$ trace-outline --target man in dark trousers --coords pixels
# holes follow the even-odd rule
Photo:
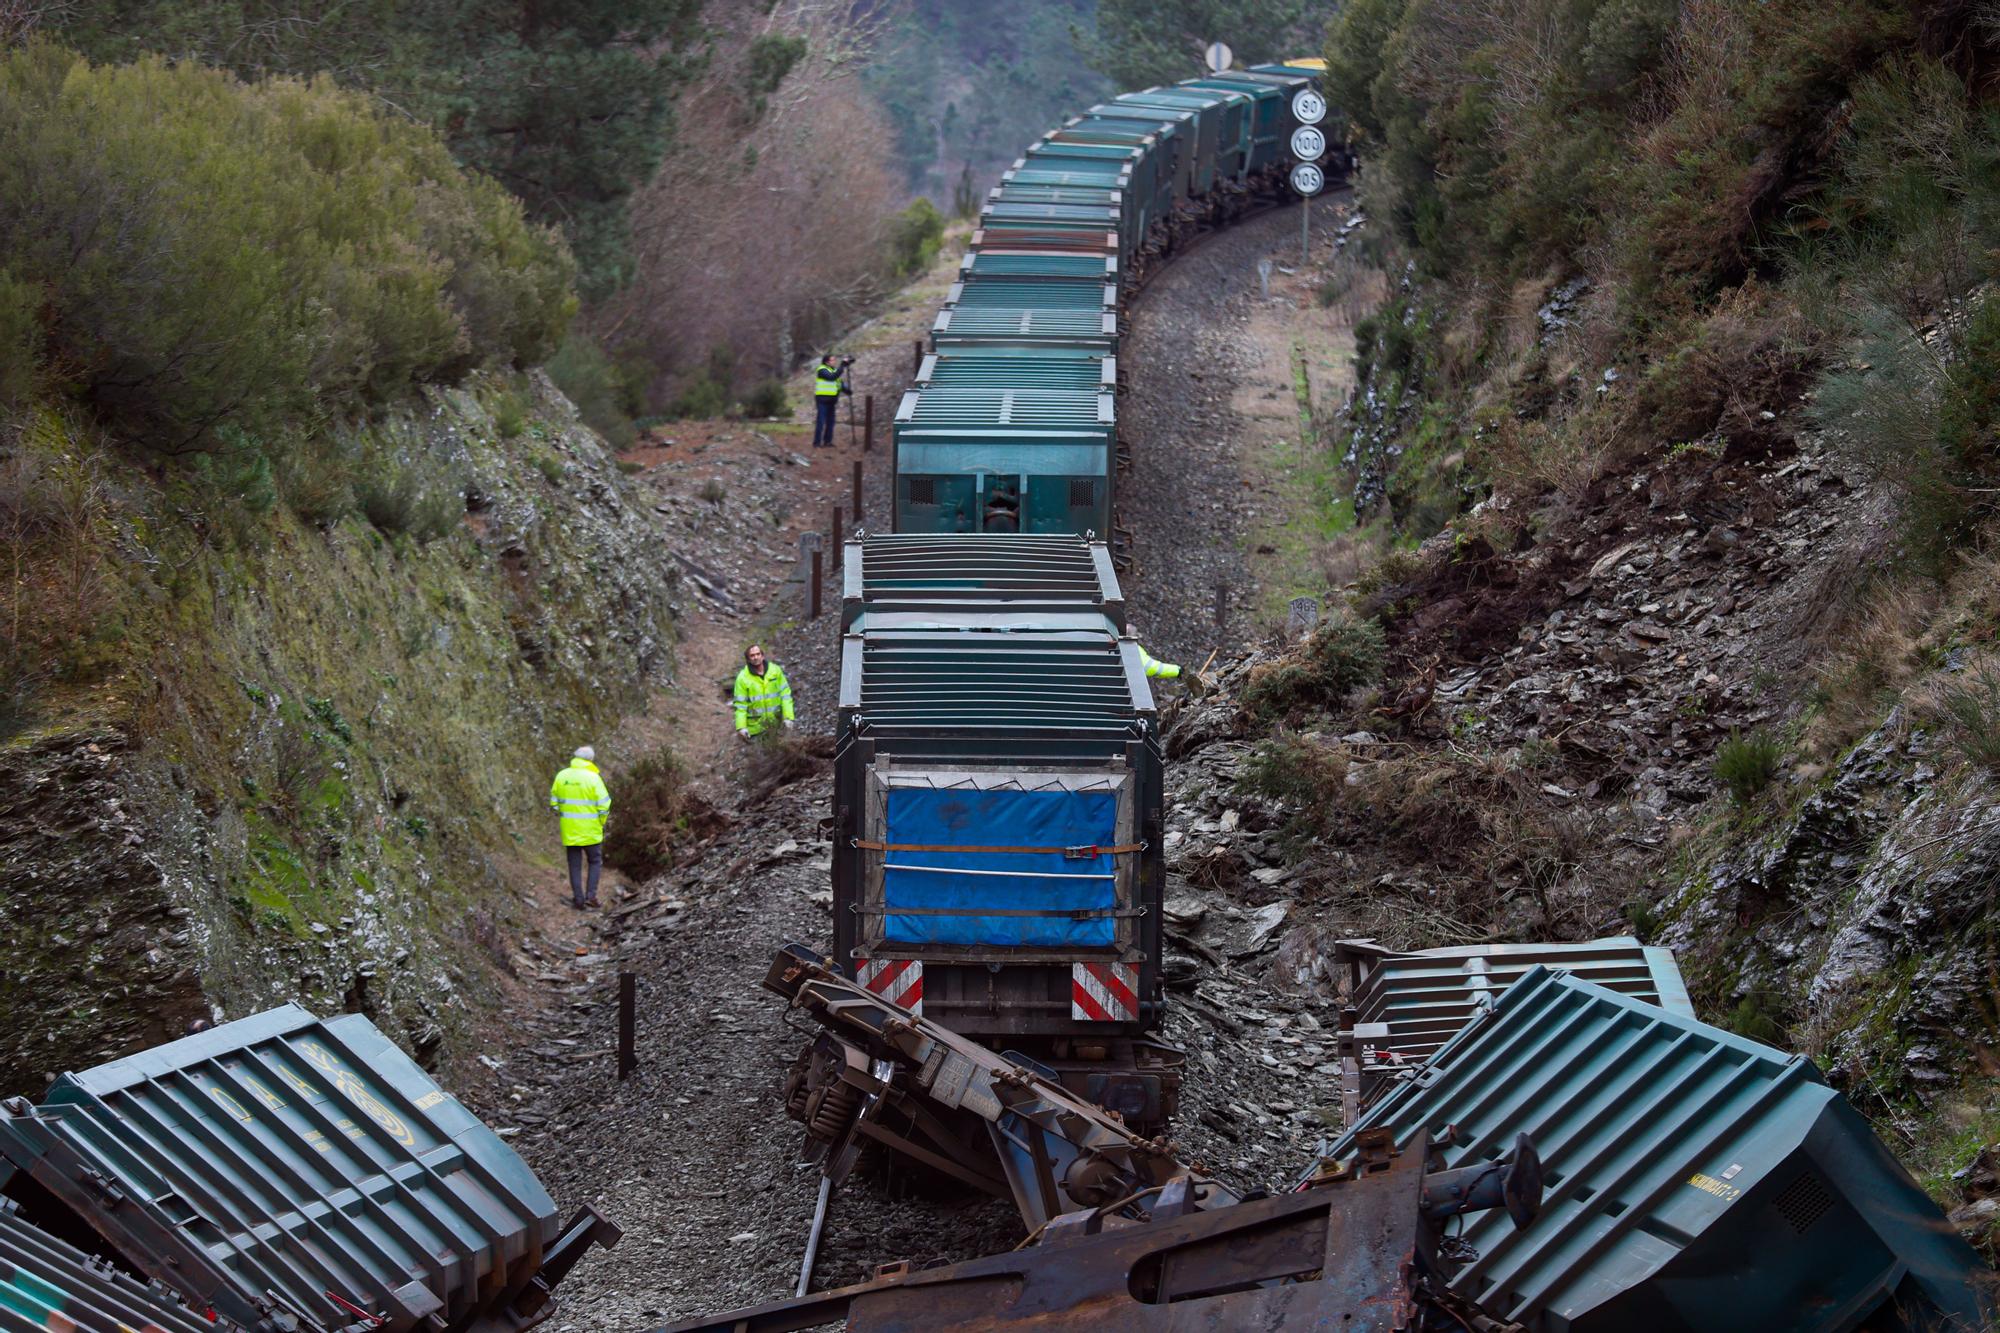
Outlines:
[[[834,447],[835,419],[839,398],[846,387],[843,381],[844,374],[853,361],[852,357],[842,357],[836,365],[834,354],[826,352],[815,370],[814,385],[816,416],[812,447]]]

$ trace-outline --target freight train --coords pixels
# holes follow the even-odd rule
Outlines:
[[[1030,145],[986,200],[958,277],[931,330],[931,349],[894,420],[894,532],[1085,534],[1116,542],[1115,491],[1119,460],[1116,396],[1123,317],[1130,297],[1159,264],[1206,232],[1290,197],[1291,141],[1301,125],[1293,104],[1303,91],[1313,108],[1312,69],[1274,64],[1129,93],[1089,109]]]
[[[1183,1056],[1153,1038],[1162,1006],[1162,774],[1156,708],[1138,644],[1128,635],[1114,561],[1118,356],[1126,300],[1148,271],[1204,233],[1287,196],[1295,100],[1313,84],[1306,68],[1267,66],[1127,94],[1082,113],[1030,146],[993,190],[894,427],[894,531],[847,550],[835,801],[835,959],[871,991],[1037,1062],[1077,1093],[1143,1127],[1162,1128],[1173,1112]],[[793,1072],[788,1100],[802,1120],[838,1121],[850,1094],[807,1052]]]

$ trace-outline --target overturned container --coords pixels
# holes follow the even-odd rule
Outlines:
[[[17,1098],[0,1107],[0,1186],[37,1224],[71,1232],[87,1227],[123,1265],[178,1290],[190,1303],[255,1332],[442,1329],[498,1333],[531,1327],[551,1315],[550,1290],[592,1243],[614,1244],[618,1231],[587,1208],[561,1227],[554,1203],[519,1155],[358,1014],[323,1020],[289,1005],[55,1081],[39,1106]]]
[[[1689,1018],[1695,1017],[1672,951],[1623,936],[1576,942],[1497,943],[1399,952],[1361,938],[1337,941],[1331,959],[1347,993],[1340,1024],[1343,1105],[1348,1124],[1395,1080],[1411,1073],[1536,965],[1562,969],[1575,976]]]
[[[1451,1278],[1452,1291],[1487,1313],[1538,1333],[1764,1333],[1873,1329],[1986,1329],[1994,1313],[1989,1273],[1851,1106],[1806,1061],[1559,971],[1535,966],[1406,1081],[1394,1086],[1330,1151],[1335,1162],[1353,1161],[1372,1132],[1387,1130],[1397,1146],[1426,1141],[1444,1169],[1495,1161],[1525,1133],[1539,1149],[1545,1187],[1539,1216],[1520,1229],[1469,1216],[1460,1239],[1473,1255]]]

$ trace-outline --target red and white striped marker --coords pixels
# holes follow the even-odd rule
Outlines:
[[[1110,1022],[1134,1022],[1137,1016],[1136,969],[1124,963],[1091,963],[1073,964],[1071,1017],[1076,1020]]]
[[[860,984],[870,992],[904,1008],[914,1015],[922,1016],[923,963],[915,960],[868,960],[862,964],[859,973]]]

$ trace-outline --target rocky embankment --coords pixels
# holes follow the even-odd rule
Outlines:
[[[572,408],[538,374],[518,382],[476,378],[374,428],[369,456],[393,459],[411,482],[323,529],[300,523],[280,506],[255,537],[230,537],[138,471],[119,475],[112,533],[124,659],[96,685],[51,696],[0,752],[0,875],[9,930],[0,947],[0,1006],[17,1017],[0,1040],[0,1088],[36,1092],[44,1078],[180,1032],[187,1020],[298,999],[322,1012],[363,1009],[420,1056],[433,1057],[466,1024],[468,996],[493,986],[492,958],[524,909],[517,885],[550,857],[542,800],[549,774],[570,748],[639,706],[671,673],[679,578],[653,558],[657,516]]]

